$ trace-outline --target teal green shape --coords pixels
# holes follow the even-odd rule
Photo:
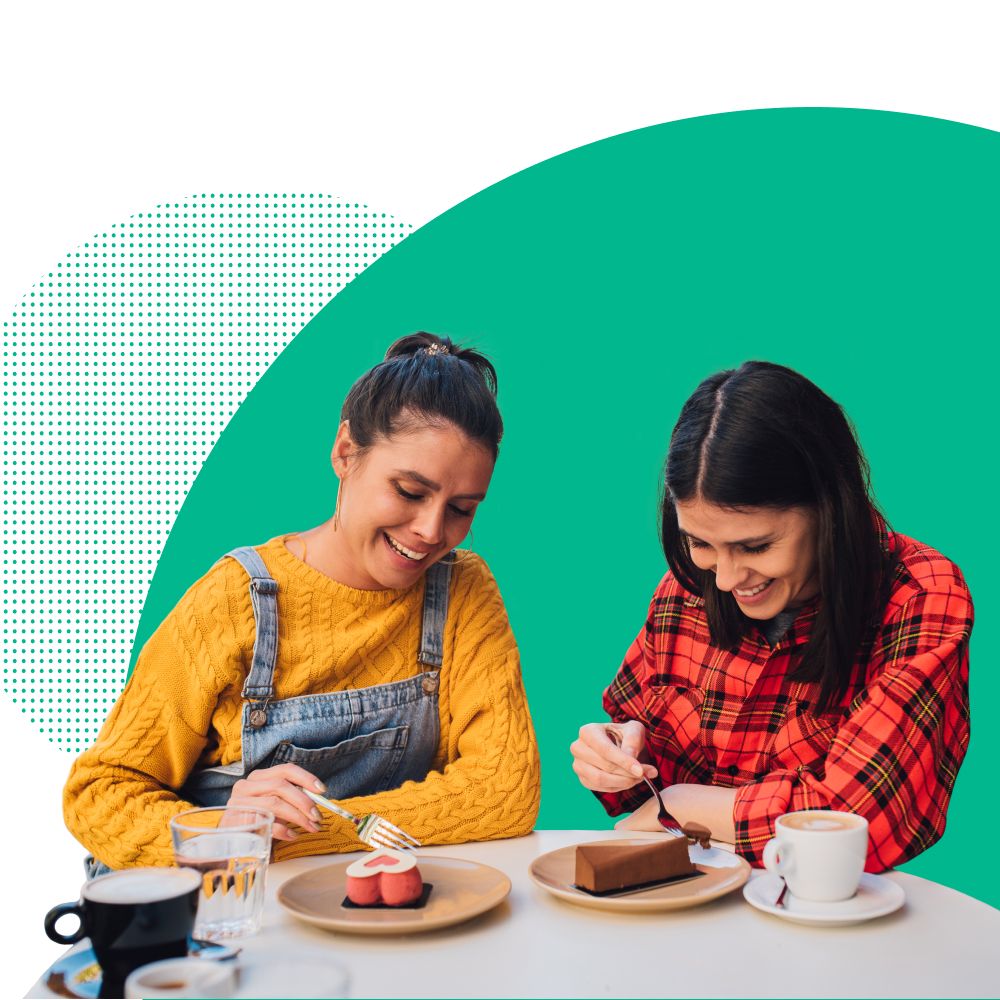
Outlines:
[[[475,543],[498,577],[518,639],[543,759],[542,828],[601,828],[611,823],[570,771],[568,747],[581,723],[601,718],[600,695],[644,620],[649,598],[665,567],[655,532],[658,484],[669,433],[682,402],[704,375],[754,357],[797,367],[843,404],[855,422],[873,468],[876,491],[894,527],[942,550],[965,570],[979,613],[972,645],[974,740],[957,786],[944,840],[905,868],[998,905],[1000,875],[968,864],[967,843],[999,825],[988,730],[1000,707],[1000,675],[991,665],[1000,637],[996,616],[999,583],[990,542],[997,482],[993,446],[998,313],[995,285],[1000,268],[1000,135],[957,123],[892,113],[837,109],[783,109],[710,116],[652,127],[592,144],[527,169],[477,194],[414,233],[336,296],[281,355],[231,421],[193,487],[164,550],[139,626],[140,644],[189,584],[227,549],[314,524],[331,513],[336,489],[327,459],[343,395],[393,338],[418,328],[479,344],[497,361],[507,433],[493,486],[475,525]]]

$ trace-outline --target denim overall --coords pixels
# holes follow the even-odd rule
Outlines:
[[[250,577],[250,591],[256,631],[252,663],[242,691],[242,761],[228,765],[205,768],[192,772],[178,794],[202,807],[226,805],[234,784],[253,770],[290,762],[298,764],[324,782],[329,798],[342,799],[393,789],[408,780],[423,781],[430,769],[439,745],[438,689],[453,555],[435,564],[426,572],[420,648],[417,659],[422,673],[405,680],[359,689],[274,700],[274,675],[278,638],[277,585],[255,549],[246,546],[226,554],[241,564]],[[90,878],[109,870],[106,866],[88,857],[87,871]]]

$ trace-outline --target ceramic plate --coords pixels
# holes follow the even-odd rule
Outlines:
[[[704,874],[698,878],[622,896],[610,897],[593,896],[574,887],[576,844],[539,856],[531,865],[530,874],[535,883],[556,897],[578,905],[599,909],[637,912],[673,910],[700,905],[742,887],[750,875],[750,865],[741,857],[714,847],[706,849],[694,844],[690,849],[691,860]],[[638,845],[656,842],[657,838],[636,838],[593,842],[610,846]]]
[[[790,893],[786,894],[783,908],[773,905],[782,890],[781,877],[770,874],[761,875],[749,882],[744,889],[744,897],[754,908],[791,922],[819,926],[841,926],[855,924],[887,915],[899,909],[904,904],[905,896],[902,888],[890,879],[875,874],[863,873],[856,895],[848,900],[836,902],[815,902],[798,899]]]
[[[304,872],[290,879],[278,889],[277,901],[295,917],[325,929],[342,932],[375,935],[408,934],[434,930],[467,921],[493,908],[506,898],[512,888],[509,878],[499,870],[473,862],[447,857],[417,858],[423,881],[434,887],[423,909],[346,908],[341,905],[346,895],[346,871],[351,861]]]

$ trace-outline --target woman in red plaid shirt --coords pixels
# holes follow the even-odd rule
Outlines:
[[[585,725],[571,748],[581,784],[596,792],[611,815],[633,812],[619,827],[657,830],[656,807],[640,778],[660,780],[666,807],[679,822],[701,822],[758,866],[778,815],[811,807],[855,812],[870,821],[869,871],[880,871],[914,857],[941,837],[951,792],[969,740],[968,643],[973,621],[972,601],[959,568],[931,548],[888,529],[871,498],[867,465],[843,410],[811,382],[789,369],[760,361],[706,378],[684,406],[670,442],[662,507],[662,538],[669,569],[653,596],[646,622],[603,700],[612,722]]]

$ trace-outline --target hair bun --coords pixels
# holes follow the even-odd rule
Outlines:
[[[473,368],[493,395],[497,395],[497,380],[495,368],[486,356],[471,348],[464,348],[456,344],[448,337],[422,331],[402,337],[388,347],[385,357],[386,362],[399,358],[418,356],[423,351],[422,359],[441,358],[451,357],[468,364]]]
[[[390,346],[383,360],[359,378],[352,387],[341,409],[341,421],[349,421],[351,437],[360,450],[368,449],[380,438],[388,438],[401,430],[444,421],[453,424],[473,440],[482,443],[496,458],[503,433],[503,422],[497,406],[497,383],[495,369],[487,357],[475,350],[457,346],[451,339],[421,331],[401,338]]]
[[[418,332],[398,339],[386,351],[385,358],[386,362],[395,358],[413,356],[423,349],[429,355],[451,355],[458,356],[462,351],[448,338],[425,332]]]

